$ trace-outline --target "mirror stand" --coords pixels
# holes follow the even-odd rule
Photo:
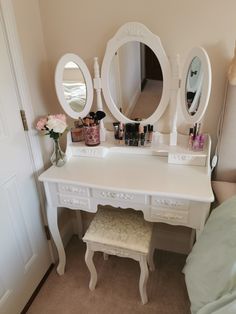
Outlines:
[[[97,145],[101,142],[99,146],[87,146],[80,142],[72,142],[70,134],[68,134],[67,151],[68,155],[96,157],[103,157],[109,152],[168,156],[169,163],[180,163],[185,164],[204,163],[210,155],[210,138],[206,135],[199,132],[199,126],[206,110],[209,98],[211,85],[211,75],[210,62],[206,51],[200,47],[196,47],[191,50],[180,74],[179,55],[169,60],[158,36],[154,34],[143,24],[135,22],[130,22],[121,26],[116,33],[108,42],[101,68],[101,75],[97,56],[94,60],[94,77],[93,82],[87,67],[81,58],[74,54],[66,54],[58,62],[55,74],[55,85],[58,98],[65,112],[74,119],[83,118],[91,111],[94,89],[96,93],[96,106],[98,111],[103,111],[102,92],[107,106],[115,120],[114,124],[120,129],[117,135],[105,128],[103,120],[100,121],[100,128],[91,129],[90,137],[98,138],[100,131],[100,142],[86,143],[88,145]],[[171,124],[171,130],[167,135],[153,129],[166,110],[169,105]],[[177,127],[178,107],[181,107],[185,121],[192,126],[188,135],[178,133]],[[206,144],[203,151],[204,140]]]
[[[177,119],[178,117],[177,112],[179,104],[179,98],[180,78],[180,70],[179,55],[177,54],[175,58],[171,59],[172,77],[172,83],[171,90],[170,103],[172,111],[172,128],[170,133],[169,144],[171,146],[176,146],[177,144],[178,133],[177,130]]]
[[[94,88],[96,92],[97,108],[97,110],[103,111],[102,97],[101,96],[102,87],[100,73],[99,65],[98,61],[98,57],[94,57],[94,77],[93,81],[94,85]],[[106,140],[106,131],[103,120],[101,120],[100,123],[100,141],[103,142]]]

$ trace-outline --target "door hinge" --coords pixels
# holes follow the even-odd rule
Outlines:
[[[49,228],[46,224],[44,227],[47,240],[50,240],[51,239],[50,230],[49,232]]]
[[[20,113],[21,117],[24,130],[26,131],[30,130],[28,128],[27,118],[26,117],[25,110],[20,110]]]

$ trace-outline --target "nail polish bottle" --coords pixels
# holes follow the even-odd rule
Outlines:
[[[203,150],[204,148],[205,141],[205,137],[204,134],[202,134],[200,135],[199,144],[199,150]]]
[[[194,137],[193,130],[193,128],[191,128],[189,129],[189,133],[188,148],[191,150],[192,149]]]
[[[146,144],[147,140],[147,127],[145,124],[144,129],[144,146]]]
[[[192,146],[194,151],[198,151],[199,149],[200,139],[200,135],[196,135],[194,139],[193,144]]]
[[[119,124],[118,136],[120,141],[122,141],[124,136],[124,125],[121,121]]]
[[[115,139],[119,139],[119,124],[121,123],[117,122],[115,122],[113,123],[114,131],[114,137]]]
[[[147,142],[150,143],[152,142],[153,130],[153,125],[148,125],[148,135]]]

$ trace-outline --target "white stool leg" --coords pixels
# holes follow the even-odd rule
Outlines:
[[[90,277],[89,288],[91,291],[94,290],[97,282],[97,274],[95,266],[93,262],[93,259],[94,251],[90,250],[87,243],[87,247],[85,257],[85,261],[88,268],[90,272]]]
[[[140,272],[139,289],[140,293],[142,302],[144,304],[146,304],[148,301],[146,289],[147,282],[149,274],[147,263],[146,256],[142,256],[139,262],[140,266]]]

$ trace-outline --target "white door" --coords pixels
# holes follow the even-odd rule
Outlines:
[[[45,273],[51,264],[49,250],[42,224],[42,218],[40,214],[40,205],[34,177],[32,163],[29,146],[25,132],[23,129],[19,111],[18,95],[11,64],[2,21],[0,16],[0,129],[0,314],[15,314],[20,313]]]

